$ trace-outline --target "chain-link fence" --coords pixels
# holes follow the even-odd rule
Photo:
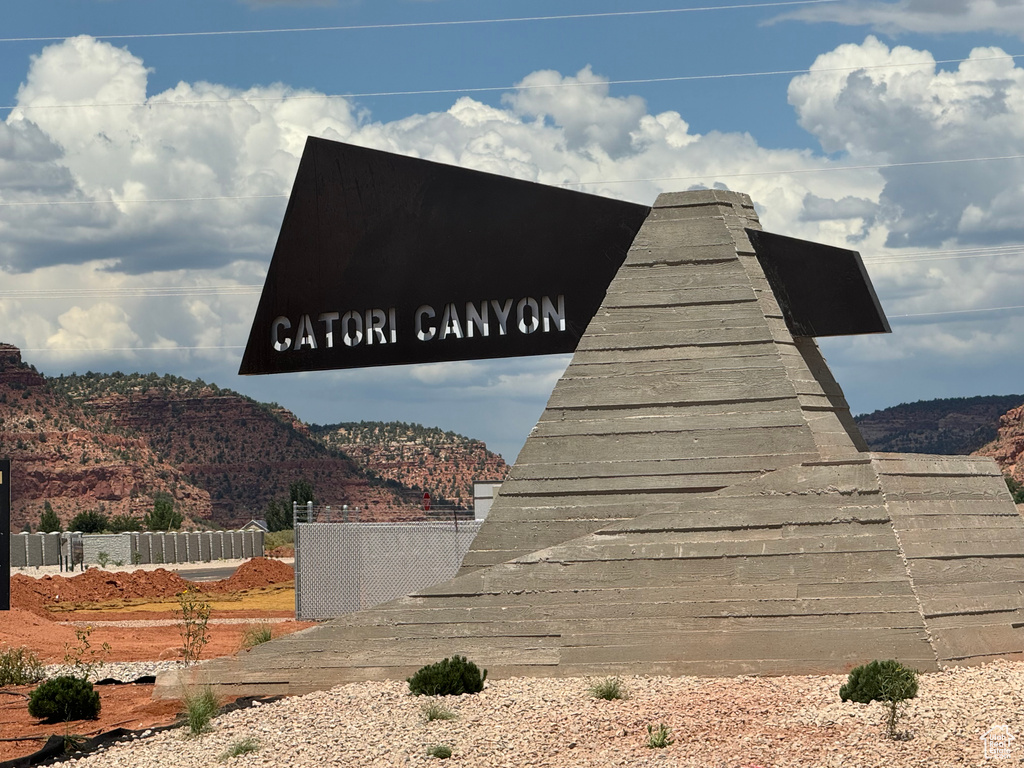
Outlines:
[[[332,522],[326,522],[327,515],[324,511],[302,510],[306,514],[296,515],[295,539],[296,617],[302,620],[326,619],[363,609],[415,592],[454,577],[483,522],[474,520],[399,522],[343,522],[339,510],[331,510]]]

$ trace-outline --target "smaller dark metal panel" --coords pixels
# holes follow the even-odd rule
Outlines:
[[[10,552],[11,542],[11,479],[10,472],[11,464],[10,460],[0,460],[0,610],[10,610],[10,588],[11,566]]]
[[[762,268],[783,312],[788,328],[794,336],[820,337],[892,332],[858,252],[751,229],[746,229]]]
[[[645,206],[311,137],[303,153],[240,370],[244,375],[573,352],[650,209]]]

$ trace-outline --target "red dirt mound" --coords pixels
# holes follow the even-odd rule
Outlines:
[[[295,577],[293,567],[280,561],[266,558],[254,558],[242,564],[230,578],[202,585],[203,591],[216,593],[227,592],[232,592],[268,586],[274,584],[294,581]]]
[[[41,615],[46,615],[45,607],[53,604],[96,602],[111,600],[156,597],[172,597],[186,588],[190,584],[179,576],[164,569],[158,569],[153,571],[109,572],[97,569],[92,569],[72,577],[46,575],[38,579],[16,573],[11,579],[12,607],[22,608]]]
[[[88,603],[145,598],[173,598],[191,585],[206,593],[220,594],[262,587],[295,580],[293,567],[279,561],[265,558],[254,558],[242,564],[230,578],[212,582],[194,584],[163,568],[150,571],[114,572],[92,569],[71,577],[48,575],[37,579],[21,574],[14,574],[11,579],[11,605],[45,618],[54,618],[47,607],[63,603]]]

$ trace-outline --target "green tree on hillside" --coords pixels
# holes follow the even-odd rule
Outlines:
[[[101,512],[96,510],[88,510],[80,513],[73,517],[69,523],[68,530],[73,531],[78,531],[84,533],[100,533],[104,531],[108,522],[107,516]]]
[[[293,526],[291,505],[282,501],[272,500],[268,504],[265,510],[264,516],[269,532],[275,532],[291,529]]]
[[[143,517],[143,525],[150,531],[167,531],[179,529],[183,521],[183,515],[176,510],[173,497],[166,493],[158,493],[154,498],[154,509]]]
[[[38,528],[38,531],[43,533],[58,532],[62,531],[61,523],[59,518],[53,509],[49,501],[45,501]]]
[[[107,527],[107,531],[111,533],[116,533],[141,531],[143,526],[142,520],[136,517],[126,514],[120,514],[110,518]]]
[[[290,501],[304,507],[310,501],[315,502],[312,484],[303,479],[290,484]]]
[[[293,505],[306,506],[307,502],[315,502],[313,487],[309,481],[304,479],[290,483],[289,491],[289,501],[272,500],[266,507],[264,517],[270,532],[292,529],[293,525]]]

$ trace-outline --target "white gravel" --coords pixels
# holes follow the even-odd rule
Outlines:
[[[457,720],[425,722],[421,709],[427,698],[409,696],[405,682],[353,684],[224,715],[213,721],[214,731],[197,739],[188,739],[181,728],[76,760],[80,765],[113,768],[220,766],[219,757],[234,743],[253,736],[261,743],[259,751],[228,760],[229,766],[438,766],[442,765],[539,767],[678,766],[709,768],[880,768],[1020,765],[1024,759],[1024,663],[1000,661],[983,666],[922,675],[918,698],[910,702],[900,725],[913,735],[908,741],[890,741],[883,737],[883,706],[839,702],[838,691],[844,676],[756,678],[634,677],[622,679],[632,697],[623,701],[600,701],[590,697],[586,679],[512,679],[489,681],[481,695],[443,698],[442,703],[459,714]],[[1013,738],[1010,757],[986,760],[984,735],[1001,724]],[[647,725],[670,727],[676,743],[664,749],[647,749]],[[448,764],[427,756],[428,746],[450,744],[454,753]]]

